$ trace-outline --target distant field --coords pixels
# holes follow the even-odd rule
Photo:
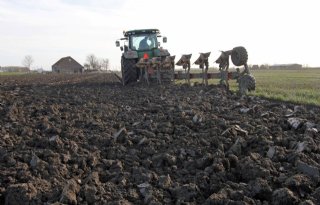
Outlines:
[[[31,73],[19,72],[0,72],[0,76],[9,76],[20,75],[29,74]]]
[[[249,94],[252,95],[264,97],[277,100],[294,102],[299,103],[316,105],[320,106],[320,69],[306,69],[304,70],[253,70],[252,72],[256,79],[257,86],[256,87],[256,91]],[[17,75],[21,75],[26,73],[0,72],[0,76]],[[230,83],[231,89],[235,91],[238,90],[236,82],[233,79]],[[217,84],[219,80],[211,80],[208,82],[212,83]],[[201,70],[197,69],[191,72],[198,72]],[[195,80],[199,82],[201,80]],[[179,81],[180,83],[185,81]]]
[[[320,69],[307,69],[303,70],[253,70],[252,72],[256,79],[256,91],[249,94],[252,95],[259,96],[277,100],[293,102],[305,104],[320,105]],[[238,86],[234,80],[231,80],[230,83],[231,90],[235,91],[238,90]],[[209,80],[209,83],[217,84],[220,81],[216,80]],[[192,72],[199,72],[199,69],[198,69]],[[195,81],[200,82],[200,80],[192,80]]]
[[[256,79],[257,86],[255,91],[253,95],[265,97],[280,100],[308,104],[320,105],[320,69],[308,69],[304,70],[258,70],[252,71]]]

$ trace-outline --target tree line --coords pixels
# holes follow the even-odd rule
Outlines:
[[[91,54],[86,57],[86,61],[84,65],[85,69],[88,70],[108,70],[109,68],[109,59],[107,58],[99,58],[94,55],[95,54]]]
[[[99,58],[94,55],[94,54],[90,54],[86,57],[86,61],[84,64],[84,68],[87,70],[108,70],[109,68],[109,59],[107,58]],[[22,61],[22,65],[27,68],[30,69],[32,65],[34,62],[34,58],[30,55],[26,55]]]

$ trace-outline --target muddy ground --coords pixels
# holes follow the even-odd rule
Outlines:
[[[84,75],[38,75],[7,77],[0,77],[0,204],[149,204],[227,204],[231,205],[254,204],[262,205],[273,204],[320,204],[320,178],[319,174],[320,162],[320,108],[264,100],[256,97],[241,97],[235,94],[225,92],[223,88],[215,86],[204,87],[200,85],[189,87],[185,85],[175,86],[145,86],[139,85],[123,87],[112,74],[88,74]]]

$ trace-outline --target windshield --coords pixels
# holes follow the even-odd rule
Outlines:
[[[134,35],[130,36],[130,48],[133,50],[150,50],[154,48],[157,48],[158,42],[157,43],[157,38],[156,34],[140,34],[138,35]]]

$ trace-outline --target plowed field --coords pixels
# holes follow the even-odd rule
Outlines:
[[[251,96],[240,97],[217,86],[204,87],[200,85],[191,87],[184,85],[148,86],[139,84],[123,87],[113,74],[54,75],[43,75],[4,76],[0,77],[0,204],[175,204],[290,204],[320,204],[320,132],[320,108],[266,100]]]

